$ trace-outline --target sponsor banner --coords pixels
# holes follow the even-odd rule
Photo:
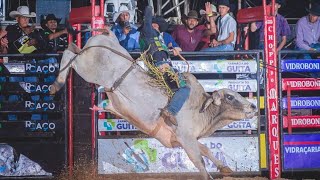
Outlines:
[[[189,65],[189,69],[190,73],[253,73],[251,74],[257,73],[257,62],[254,60],[214,60],[206,61],[200,60],[194,61],[190,60],[189,62],[188,60]],[[188,66],[185,62],[181,61],[172,61],[172,63],[173,67],[177,69],[181,72],[187,72]]]
[[[199,82],[203,87],[206,92],[212,92],[223,88],[227,88],[237,92],[256,92],[258,88],[257,85],[257,81],[255,80],[206,80],[198,79]]]
[[[294,109],[319,109],[320,107],[320,97],[291,97],[291,108]],[[287,109],[287,98],[284,98],[282,99],[283,107],[281,108],[286,109]]]
[[[127,121],[123,119],[99,119],[98,122],[98,130],[99,132],[108,131],[138,131],[138,129],[136,128]]]
[[[134,138],[136,139],[98,139],[98,174],[138,173],[173,173],[194,172],[198,172],[182,148],[165,148],[158,140],[150,138],[142,139]],[[212,137],[199,140],[208,147],[214,156],[222,162],[224,166],[228,166],[235,172],[255,172],[259,171],[259,150],[258,137]],[[206,158],[203,159],[209,172],[218,172],[217,168],[211,161]]]
[[[5,63],[4,65],[8,70],[10,74],[48,74],[57,73],[59,70],[59,63],[49,63],[45,64],[39,63]]]
[[[16,111],[27,111],[38,112],[59,111],[61,108],[61,104],[60,102],[50,101],[23,101],[21,102],[14,103],[6,102],[0,103],[0,111],[12,111],[13,109]]]
[[[10,74],[25,74],[25,64],[23,63],[5,63],[4,66],[6,67]]]
[[[291,90],[320,90],[320,79],[310,78],[283,78],[282,81],[282,90],[287,90],[289,85]]]
[[[254,118],[250,119],[244,119],[239,121],[235,121],[232,123],[222,128],[221,130],[257,130],[258,117],[256,115]]]
[[[266,69],[266,101],[268,116],[267,115],[268,133],[269,155],[270,161],[269,159],[270,174],[269,179],[275,179],[280,177],[281,172],[280,159],[281,161],[280,152],[280,136],[279,115],[278,108],[279,110],[278,93],[278,62],[276,48],[277,48],[275,28],[276,21],[274,16],[265,16],[264,19],[265,25],[266,25],[264,29],[265,33],[264,40],[266,63],[267,68]]]
[[[136,127],[132,125],[127,121],[123,119],[99,119],[98,124],[98,131],[101,132],[120,131],[139,131]],[[235,121],[226,126],[219,130],[256,130],[257,128],[258,119],[256,115],[254,118],[250,119],[245,119],[237,121]]]
[[[64,121],[60,120],[27,120],[25,121],[17,120],[15,121],[2,121],[0,124],[1,126],[0,137],[6,137],[6,139],[23,138],[33,138],[37,137],[42,138],[40,137],[51,138],[59,138],[63,139],[65,135],[65,128]]]
[[[320,61],[317,59],[296,59],[294,60],[281,60],[281,66],[282,72],[320,72]]]
[[[8,82],[6,83],[0,84],[0,91],[2,91],[8,93],[24,92],[31,93],[47,94],[49,93],[52,86],[52,83],[46,83],[22,82]]]
[[[292,135],[286,134],[285,133],[284,138],[283,157],[284,161],[283,165],[285,170],[300,169],[319,169],[320,167],[320,134],[290,134]]]
[[[320,116],[291,116],[291,127],[294,128],[320,128]],[[289,124],[288,118],[289,117],[285,116],[283,118],[283,126],[284,128],[288,128],[288,122]]]
[[[33,63],[26,63],[25,66],[25,73],[28,74],[44,74],[57,73],[59,70],[59,64],[57,63],[40,64]]]

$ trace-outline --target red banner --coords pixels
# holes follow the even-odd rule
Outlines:
[[[268,138],[269,142],[270,174],[270,179],[275,179],[280,177],[281,171],[280,143],[279,128],[279,117],[278,86],[278,75],[277,71],[278,67],[277,55],[276,51],[277,47],[275,32],[275,16],[265,16],[265,41],[266,67],[266,74],[267,78],[266,85],[267,98],[268,120]]]
[[[310,78],[283,78],[282,81],[282,90],[287,90],[288,86],[290,85],[290,90],[320,90],[320,79]]]
[[[320,116],[291,116],[291,124],[292,128],[320,128]],[[283,126],[284,128],[288,128],[288,120],[287,116],[284,116],[283,119]]]

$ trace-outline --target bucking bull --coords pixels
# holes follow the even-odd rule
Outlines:
[[[176,116],[178,127],[167,122],[160,115],[160,110],[168,104],[168,99],[163,90],[149,84],[151,78],[142,67],[141,67],[133,60],[129,54],[119,43],[115,36],[110,32],[109,34],[98,35],[90,38],[85,46],[82,50],[72,44],[64,51],[60,67],[60,72],[49,93],[53,94],[60,90],[65,83],[70,68],[73,68],[85,81],[105,87],[107,95],[111,103],[107,106],[106,110],[125,119],[143,132],[157,139],[165,146],[169,148],[180,147],[184,148],[188,156],[195,166],[200,172],[203,179],[207,179],[212,177],[207,173],[202,155],[209,158],[224,175],[232,172],[232,170],[217,159],[213,155],[206,146],[198,142],[198,139],[209,136],[217,130],[234,121],[247,118],[252,118],[257,111],[256,106],[249,102],[239,94],[228,89],[223,89],[216,91],[209,95],[193,75],[189,73],[184,73],[187,82],[191,89],[189,98]]]

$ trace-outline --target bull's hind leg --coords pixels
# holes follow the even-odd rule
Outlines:
[[[198,142],[195,138],[188,136],[182,136],[177,139],[186,152],[189,158],[193,163],[198,170],[199,170],[201,175],[204,180],[208,180],[209,176],[211,179],[211,177],[206,170],[204,160],[203,160],[201,155],[199,145],[198,147]]]
[[[204,156],[210,159],[220,171],[224,176],[229,175],[233,172],[232,171],[228,166],[224,166],[222,162],[214,157],[212,153],[209,149],[209,148],[199,142],[198,143],[202,156]]]

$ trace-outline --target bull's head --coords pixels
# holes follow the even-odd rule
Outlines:
[[[218,106],[221,111],[228,116],[228,119],[232,120],[251,118],[255,115],[257,111],[257,107],[253,104],[243,97],[238,93],[229,89],[220,89],[220,90],[213,92],[211,96],[207,94],[205,96],[207,97],[200,110],[200,113],[204,112],[213,102],[215,106]]]

